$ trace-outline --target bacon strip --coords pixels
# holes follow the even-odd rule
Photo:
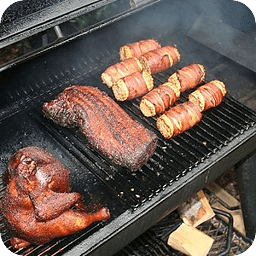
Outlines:
[[[189,101],[196,105],[200,110],[202,112],[214,107],[218,106],[222,101],[226,93],[226,89],[224,83],[218,80],[214,80],[200,87],[189,95]]]
[[[138,58],[144,54],[145,53],[149,51],[157,49],[161,47],[160,43],[153,39],[149,39],[145,40],[142,40],[134,43],[130,43],[125,45],[120,48],[119,52],[121,61],[123,61],[127,59],[134,58],[134,57]]]
[[[200,111],[199,112],[199,108],[189,101],[182,104],[177,105],[169,110],[159,117],[157,119],[157,127],[158,129],[165,138],[169,139],[174,137],[180,134],[189,129],[198,123],[202,119],[202,115]]]
[[[179,86],[180,90],[180,92],[183,92],[189,89],[192,89],[203,81],[205,77],[205,69],[203,65],[199,64],[192,64],[188,66],[186,66],[180,69],[168,78],[168,81]]]

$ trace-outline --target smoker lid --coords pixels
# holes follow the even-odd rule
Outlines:
[[[117,3],[120,1],[114,0],[43,0],[39,1],[27,0],[19,1],[10,6],[3,14],[0,25],[0,42],[1,48],[9,45],[31,36],[69,20],[93,11],[112,3]],[[128,13],[154,2],[158,2],[160,0],[124,0],[126,1],[121,1],[123,6],[125,6],[126,12]]]
[[[59,23],[75,17],[79,15],[83,14],[107,4],[114,1],[108,0],[99,1],[91,0],[49,0],[37,1],[25,0],[23,1],[19,1],[10,6],[4,13],[2,17],[0,29],[0,41],[2,41],[5,46],[23,39],[42,31],[46,29],[59,24]]]
[[[167,1],[161,0],[63,0],[44,0],[40,1],[26,0],[17,2],[8,8],[4,14],[0,26],[0,49],[2,53],[9,52],[14,48],[18,48],[18,52],[12,55],[11,58],[0,61],[0,72],[37,56],[45,52],[100,29],[127,17],[151,5],[163,4]],[[166,17],[171,20],[173,25],[168,24],[168,26],[174,26],[190,28],[188,36],[202,43],[254,71],[256,70],[254,58],[256,47],[254,43],[255,24],[255,20],[253,15],[249,8],[239,2],[230,0],[226,1],[219,0],[217,5],[210,0],[204,0],[203,7],[200,0],[194,1],[189,8],[190,14],[177,19],[177,15],[179,16],[188,6],[187,1],[172,0],[170,3],[174,9],[170,11],[170,16]],[[21,49],[22,44],[26,45],[33,42],[33,47],[25,47]],[[234,36],[239,36],[238,41],[233,40]],[[194,17],[198,17],[198,21],[194,22]],[[159,19],[153,19],[156,23]],[[172,12],[176,8],[177,12]]]

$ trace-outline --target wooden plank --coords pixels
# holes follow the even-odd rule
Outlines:
[[[211,182],[211,183],[207,185],[207,189],[211,192],[218,198],[226,205],[230,208],[240,207],[240,202],[234,197],[230,194],[224,189],[219,186],[219,185],[214,182]]]
[[[246,232],[245,228],[244,223],[242,212],[242,210],[241,209],[233,210],[229,210],[221,204],[218,202],[215,203],[211,206],[218,209],[225,211],[231,214],[233,218],[233,226],[234,230],[235,230],[243,236],[246,237]],[[218,216],[223,219],[226,222],[228,222],[228,218],[224,216],[220,215]]]
[[[212,209],[203,191],[202,190],[193,196],[188,200],[181,205],[178,209],[180,216],[184,223],[191,226],[196,227],[202,223],[212,218],[215,214]]]
[[[213,239],[201,231],[196,228],[187,225],[183,223],[182,223],[180,227],[170,234],[167,242],[169,246],[187,255],[196,256],[206,256],[210,250],[214,241],[214,239]]]

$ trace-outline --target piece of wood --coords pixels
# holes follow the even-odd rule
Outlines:
[[[230,194],[224,189],[214,182],[212,182],[207,185],[207,189],[223,202],[226,205],[230,208],[240,207],[240,202],[234,197]]]
[[[180,227],[170,234],[167,242],[169,246],[187,255],[196,256],[206,256],[210,250],[214,241],[214,239],[210,237],[201,231],[196,228],[187,225],[183,223],[182,223]]]
[[[215,216],[215,214],[212,209],[203,191],[201,190],[195,195],[181,205],[178,209],[181,218],[185,224],[190,225],[194,227],[196,227],[202,223],[210,219]]]
[[[241,209],[233,210],[229,210],[218,202],[217,202],[213,204],[213,206],[214,208],[219,209],[223,211],[225,211],[231,214],[233,218],[233,228],[243,236],[246,237],[246,232],[245,228],[244,223],[242,212],[242,210]],[[219,217],[223,219],[226,222],[228,222],[228,218],[224,217],[226,216],[219,215]]]

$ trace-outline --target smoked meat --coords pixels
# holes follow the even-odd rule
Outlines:
[[[169,107],[179,98],[180,94],[186,90],[193,88],[202,82],[205,76],[205,70],[203,65],[199,64],[191,64],[193,65],[186,66],[182,68],[177,71],[170,77],[166,83],[162,84],[158,87],[153,89],[144,96],[142,98],[140,105],[140,109],[144,115],[148,117],[153,116],[157,114],[162,113]]]
[[[114,85],[112,84],[116,82],[121,78],[127,76],[135,72],[139,72],[143,69],[141,64],[139,60],[136,58],[131,58],[117,63],[110,66],[101,74],[101,78],[104,84],[105,84],[110,88]]]
[[[181,104],[179,104],[173,107],[164,113],[164,114],[157,118],[157,127],[158,129],[165,138],[169,139],[174,137],[180,134],[189,129],[195,125],[202,119],[202,115],[200,111],[199,112],[199,108],[192,103],[188,101]]]
[[[203,81],[205,77],[205,69],[203,65],[199,64],[192,64],[182,68],[177,71],[172,75],[168,78],[168,82],[175,84],[176,86],[180,88],[180,91],[181,93],[185,91],[193,88],[202,82],[204,82]]]
[[[153,116],[159,113],[162,113],[178,99],[180,92],[176,89],[174,84],[167,82],[165,83],[160,85],[159,87],[155,88],[142,97],[140,104],[140,109],[144,115],[148,117]]]
[[[157,137],[153,132],[146,129],[138,122],[134,120],[112,99],[108,95],[97,88],[86,86],[73,85],[67,88],[53,100],[43,105],[42,110],[45,116],[49,118],[56,123],[66,127],[77,126],[83,134],[85,134],[92,145],[113,161],[113,163],[126,167],[132,170],[136,170],[146,163],[149,158],[153,155],[157,144]]]
[[[115,98],[119,101],[131,100],[138,97],[142,96],[148,92],[153,89],[154,84],[153,83],[153,79],[151,75],[151,74],[146,71],[141,71],[143,72],[136,72],[120,79],[112,86],[112,88]]]
[[[138,58],[144,54],[145,53],[149,51],[157,49],[161,47],[160,43],[153,39],[146,39],[148,40],[143,40],[136,42],[127,44],[121,47],[120,48],[119,52],[120,56],[120,58],[123,62],[125,59],[129,59],[134,57]]]
[[[142,55],[139,59],[142,65],[144,71],[145,70],[146,70],[152,74],[154,74],[165,71],[166,70],[170,67],[171,67],[180,61],[180,54],[176,46],[168,45],[163,47],[162,47],[148,52]]]
[[[225,96],[226,92],[225,84],[222,82],[218,80],[214,80],[210,82],[209,82],[204,85],[203,85],[189,95],[188,99],[199,108],[201,112],[205,111],[213,107],[215,107],[219,105],[222,101],[224,96]]]
[[[110,216],[108,208],[104,207],[92,213],[88,213],[86,207],[83,203],[81,194],[74,192],[70,193],[69,175],[69,171],[56,159],[47,151],[34,146],[19,149],[11,158],[7,168],[3,176],[3,180],[6,187],[5,193],[1,201],[1,212],[6,223],[7,228],[13,236],[10,240],[10,244],[17,249],[25,247],[31,244],[42,244],[47,243],[53,239],[56,238],[74,234],[86,228],[94,222],[109,219]]]

